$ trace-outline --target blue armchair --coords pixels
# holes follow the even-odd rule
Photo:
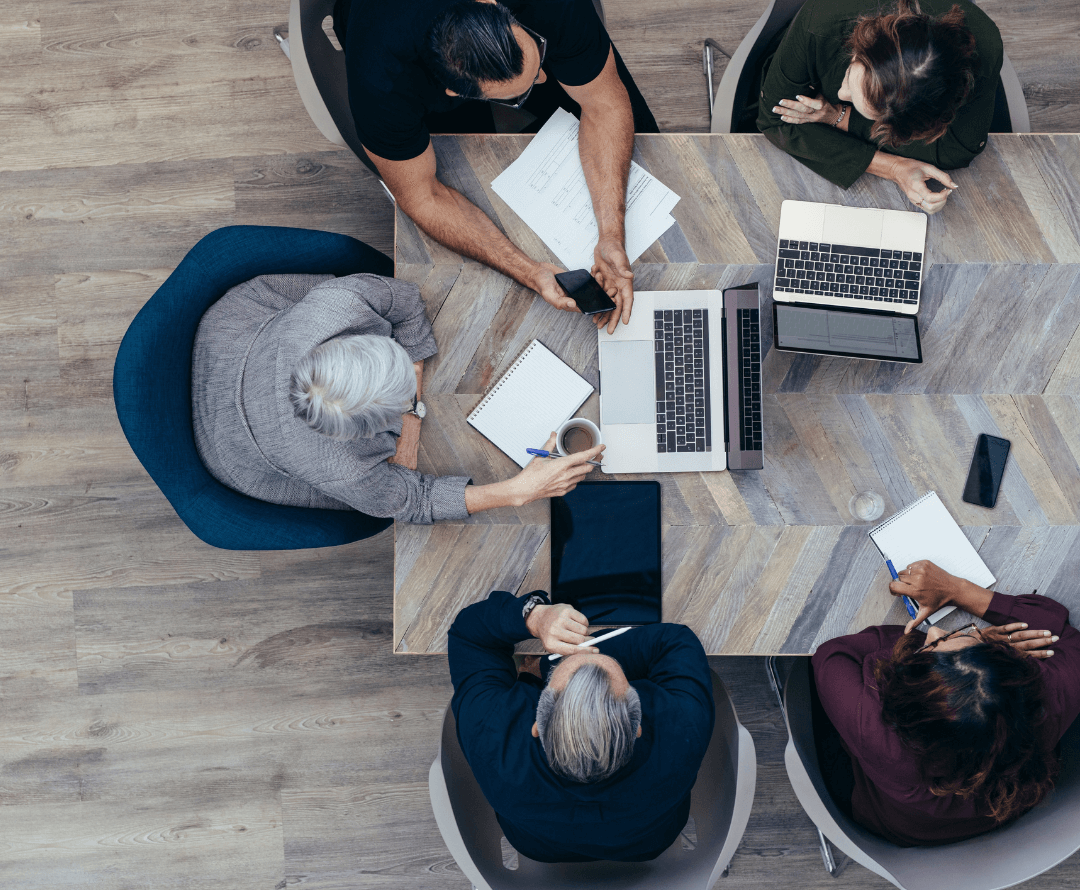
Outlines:
[[[191,395],[191,357],[197,327],[204,312],[231,287],[262,274],[299,273],[330,273],[338,276],[360,272],[393,275],[393,263],[386,255],[348,236],[304,229],[233,225],[210,233],[200,240],[133,320],[123,339],[114,365],[113,390],[117,417],[133,451],[187,527],[204,542],[226,550],[278,550],[316,548],[345,544],[371,536],[392,525],[392,520],[354,512],[282,506],[253,499],[224,486],[210,475],[198,456],[193,434]]]

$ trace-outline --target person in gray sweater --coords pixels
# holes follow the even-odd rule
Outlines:
[[[268,502],[302,507],[358,510],[369,515],[417,523],[464,518],[472,512],[566,494],[585,476],[604,446],[556,460],[536,459],[513,478],[478,487],[462,476],[438,477],[416,471],[422,413],[423,362],[438,350],[416,285],[367,273],[336,278],[328,275],[266,275],[233,287],[204,314],[196,336],[192,365],[192,397],[195,440],[200,458],[214,477],[236,491]]]

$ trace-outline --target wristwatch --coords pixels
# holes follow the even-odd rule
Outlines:
[[[536,606],[541,604],[550,605],[550,600],[544,595],[537,593],[533,593],[528,597],[523,606],[522,611],[523,619],[526,619]]]
[[[415,415],[422,420],[426,415],[426,405],[415,396],[414,397],[411,410],[404,413]]]

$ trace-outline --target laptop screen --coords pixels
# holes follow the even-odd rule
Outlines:
[[[913,363],[923,361],[916,317],[862,311],[855,309],[814,307],[796,304],[774,303],[775,346],[780,350]]]

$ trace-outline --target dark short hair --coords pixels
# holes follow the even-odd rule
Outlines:
[[[479,81],[500,82],[510,80],[522,74],[524,57],[511,26],[517,22],[507,8],[497,3],[488,3],[477,0],[462,0],[442,12],[432,23],[427,36],[427,62],[438,81],[464,98],[479,98],[483,95]]]
[[[933,794],[973,797],[981,815],[989,815],[1000,824],[1018,816],[1042,800],[1052,788],[1059,764],[1052,748],[1057,740],[1044,738],[1045,726],[1042,674],[1036,661],[1004,643],[986,642],[951,651],[919,650],[924,641],[920,633],[901,636],[890,659],[877,662],[875,676],[882,704],[882,719],[918,757],[926,784]]]
[[[974,81],[975,38],[965,24],[963,10],[956,4],[945,14],[935,17],[921,13],[917,0],[899,0],[896,13],[859,17],[846,45],[854,61],[862,64],[868,72],[864,82],[867,101],[879,115],[870,133],[881,145],[894,147],[918,140],[932,142],[944,135],[972,88]]]

